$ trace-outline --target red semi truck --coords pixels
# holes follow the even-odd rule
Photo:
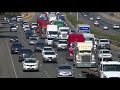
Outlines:
[[[38,27],[37,27],[36,31],[37,29],[37,33],[39,33],[39,35],[43,38],[45,38],[47,25],[49,24],[47,20],[39,20],[38,18],[37,23]]]
[[[68,49],[66,57],[67,60],[73,60],[74,51],[75,47],[75,43],[78,42],[84,42],[85,40],[83,34],[69,34],[68,39]]]

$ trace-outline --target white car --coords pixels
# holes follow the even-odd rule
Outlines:
[[[95,26],[99,27],[99,23],[100,22],[96,21],[94,23]]]
[[[23,25],[23,29],[27,27],[30,27],[28,23],[24,23]]]
[[[42,55],[45,51],[54,51],[52,47],[44,47],[42,51]]]
[[[119,29],[120,27],[118,24],[114,24],[113,27],[113,29]]]
[[[39,71],[39,63],[38,65],[39,61],[34,58],[26,58],[24,59],[26,60],[22,61],[23,67],[23,71],[33,70],[38,71]]]
[[[93,17],[90,17],[90,20],[93,20]]]
[[[25,27],[24,30],[24,32],[28,30],[31,30],[30,27]]]
[[[45,44],[48,45],[52,45],[53,43],[53,39],[55,38],[51,37],[47,37],[47,39],[45,39]]]
[[[112,54],[110,50],[106,49],[102,49],[98,51],[98,60],[103,61],[101,60],[106,61],[104,60],[111,61],[112,59]]]
[[[38,41],[39,40],[35,37],[30,37],[29,40],[30,44],[29,42],[29,45],[33,45],[37,43]]]
[[[57,54],[53,51],[44,51],[46,52],[42,53],[43,59],[43,63],[48,62],[57,62]]]
[[[97,20],[100,20],[102,18],[99,16],[97,16]]]
[[[32,23],[31,26],[32,29],[36,29],[37,27],[37,23]]]
[[[108,27],[107,26],[103,26],[103,30],[108,30]]]
[[[67,49],[68,42],[66,41],[68,40],[59,40],[57,44],[57,50],[63,49]]]
[[[39,40],[39,37],[35,34],[34,34],[29,38],[33,37],[38,39],[36,40]]]
[[[85,14],[84,16],[86,17],[88,15]]]

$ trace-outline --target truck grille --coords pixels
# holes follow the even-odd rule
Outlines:
[[[90,62],[90,58],[91,60],[90,55],[83,55],[85,56],[81,56],[82,60],[82,62]]]

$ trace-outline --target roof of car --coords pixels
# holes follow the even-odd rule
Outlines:
[[[111,50],[105,49],[100,49],[100,51],[109,51]]]
[[[101,61],[101,64],[119,64],[120,66],[120,62],[118,61]]]

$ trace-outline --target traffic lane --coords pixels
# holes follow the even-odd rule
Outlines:
[[[1,60],[0,58],[0,78],[16,78],[14,70],[14,66],[12,65],[11,58],[8,48],[8,46],[6,42],[7,38],[5,36],[4,38],[0,38],[0,43],[1,41],[0,48],[0,52],[1,50],[0,56]],[[0,35],[8,36],[7,35],[6,33],[0,33]]]
[[[111,23],[107,21],[102,18],[100,19],[102,20],[97,20],[97,16],[99,15],[95,15],[98,13],[91,13],[87,14],[86,13],[87,17],[83,16],[86,14],[82,13],[83,17],[94,23],[94,21],[98,21],[100,25],[99,28],[101,28],[103,31],[103,27],[106,26],[107,26],[109,30],[107,30],[113,34],[118,34],[119,33],[120,34],[119,30],[120,31],[119,29],[113,29],[113,24],[111,24]],[[90,20],[90,17],[93,17],[93,20]]]
[[[19,78],[43,78],[47,77],[43,70],[40,70],[40,72],[23,72],[22,67],[22,63],[18,62],[18,55],[12,55],[12,57],[16,70],[18,77]],[[30,48],[26,45],[24,45],[26,44],[22,42],[24,41],[25,43],[24,38],[21,38],[21,33],[22,29],[20,27],[19,30],[21,32],[18,32],[19,41],[23,43],[22,44],[26,47],[23,48]],[[15,36],[15,33],[10,33],[13,35],[14,34]],[[9,45],[11,45],[9,42],[8,40]],[[39,67],[41,67],[40,64]],[[23,34],[23,33],[22,32],[22,34]]]

